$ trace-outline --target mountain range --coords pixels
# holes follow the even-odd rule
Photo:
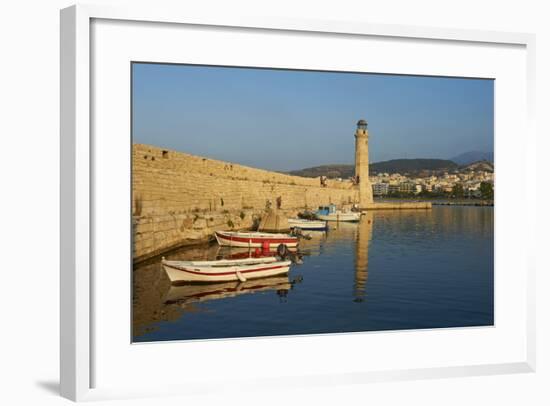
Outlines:
[[[493,163],[487,160],[482,160],[461,165],[451,160],[435,159],[396,159],[387,161],[377,162],[369,165],[369,171],[371,175],[376,175],[380,173],[398,173],[411,176],[420,177],[435,175],[445,172],[477,171],[484,171],[493,172]],[[293,175],[307,177],[314,177],[325,176],[328,178],[339,178],[346,179],[354,176],[355,168],[353,164],[331,164],[291,171],[287,173]]]
[[[494,154],[491,152],[474,151],[470,151],[461,154],[454,157],[450,158],[450,160],[460,165],[467,165],[476,162],[480,161],[484,161],[493,162],[494,160]]]

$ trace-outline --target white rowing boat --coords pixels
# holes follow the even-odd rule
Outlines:
[[[321,220],[327,221],[342,222],[356,222],[360,221],[361,213],[347,212],[337,212],[329,214],[326,215],[322,214],[318,214],[317,217]]]
[[[361,213],[357,212],[350,212],[352,211],[345,212],[337,210],[335,205],[331,204],[331,205],[319,207],[319,210],[315,213],[317,218],[320,220],[328,221],[345,222],[356,222],[360,221]]]
[[[221,282],[236,281],[245,282],[246,280],[284,274],[289,272],[291,261],[284,260],[280,260],[275,257],[265,257],[261,258],[253,258],[229,260],[205,261],[171,261],[162,259],[162,265],[171,282]]]
[[[221,246],[242,247],[255,248],[253,247],[272,248],[276,248],[281,244],[285,245],[289,248],[297,247],[298,242],[298,238],[287,234],[283,234],[256,232],[221,231],[216,231],[215,236],[219,245]]]
[[[290,228],[298,228],[302,230],[326,230],[327,226],[326,221],[310,220],[298,218],[289,218],[288,221]]]

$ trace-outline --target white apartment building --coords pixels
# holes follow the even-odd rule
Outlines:
[[[388,183],[380,182],[381,183],[376,183],[372,184],[373,190],[373,195],[378,196],[387,195],[389,191],[389,185]]]

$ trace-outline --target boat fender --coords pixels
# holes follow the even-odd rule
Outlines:
[[[246,278],[238,271],[236,271],[236,275],[240,282],[245,282],[246,280]]]
[[[279,244],[277,248],[277,253],[279,256],[280,257],[284,259],[285,258],[288,256],[289,252],[288,248],[286,244]]]

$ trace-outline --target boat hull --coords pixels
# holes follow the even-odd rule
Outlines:
[[[325,215],[321,214],[316,215],[320,220],[338,222],[359,222],[361,214],[359,213],[355,213],[351,212],[353,213],[337,213]]]
[[[217,241],[220,246],[224,246],[248,248],[263,247],[269,246],[269,248],[276,248],[281,244],[283,244],[290,248],[296,247],[298,243],[298,238],[287,235],[262,233],[240,233],[220,232],[216,232],[215,235]]]
[[[254,264],[216,267],[210,266],[179,266],[176,261],[163,261],[162,265],[171,282],[205,283],[224,282],[237,281],[244,282],[247,280],[267,277],[285,274],[289,272],[291,261],[260,262]]]
[[[326,230],[327,226],[326,221],[317,221],[298,219],[288,219],[289,224],[291,228],[298,228],[302,230],[307,230],[311,231],[320,230]]]

